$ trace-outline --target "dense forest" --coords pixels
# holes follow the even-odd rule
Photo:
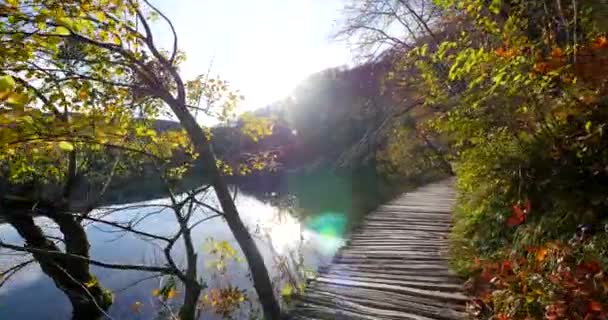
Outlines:
[[[0,3],[0,193],[0,221],[14,228],[24,243],[0,242],[2,248],[28,257],[1,271],[0,285],[34,261],[69,299],[74,320],[106,317],[114,296],[91,271],[91,266],[148,272],[165,281],[153,294],[163,308],[158,313],[160,318],[197,319],[203,306],[228,319],[249,301],[259,302],[259,317],[272,320],[286,317],[290,299],[303,289],[294,283],[287,291],[272,280],[259,248],[235,204],[237,185],[257,187],[290,174],[321,171],[342,172],[361,180],[361,194],[373,193],[376,201],[440,177],[455,176],[458,194],[451,240],[450,265],[464,280],[471,299],[466,310],[478,319],[606,319],[608,312],[608,140],[604,136],[608,113],[608,5],[607,1],[433,0],[363,0],[347,3],[336,39],[354,41],[363,61],[357,66],[322,70],[303,81],[289,97],[252,112],[239,113],[237,108],[243,97],[224,80],[206,74],[183,80],[178,68],[184,59],[172,21],[148,1],[66,1],[14,0]],[[215,217],[223,218],[243,255],[256,297],[251,298],[233,286],[209,288],[198,265],[199,257],[193,237],[194,227]],[[109,263],[91,256],[86,223],[101,223],[160,244],[163,255],[152,264]],[[165,196],[176,231],[168,235],[140,229],[136,220],[117,222],[99,213],[103,205],[146,200]],[[224,263],[238,255],[227,243],[215,243],[210,250]],[[155,25],[162,24],[175,39],[167,50],[155,42]],[[41,216],[52,222],[59,234],[51,236],[39,223]],[[185,247],[185,257],[175,258],[171,250],[177,245]],[[213,127],[199,121],[201,115],[215,119]],[[203,195],[212,190],[218,200],[212,203]]]

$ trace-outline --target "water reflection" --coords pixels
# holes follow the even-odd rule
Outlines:
[[[324,214],[303,224],[295,217],[290,209],[271,205],[241,193],[237,199],[237,205],[245,222],[254,235],[273,278],[277,279],[282,271],[276,264],[276,255],[289,255],[296,250],[301,255],[306,267],[314,270],[318,265],[327,263],[341,242],[340,236],[344,230],[345,221],[340,222],[339,214]],[[67,299],[41,271],[35,264],[12,279],[7,286],[0,288],[0,319],[66,319],[70,317],[71,307]],[[108,313],[115,319],[149,319],[158,311],[152,293],[159,285],[157,279],[142,280],[150,275],[136,271],[119,271],[93,267],[92,271],[104,286],[115,293],[115,301]],[[91,246],[91,255],[94,259],[107,262],[157,265],[163,263],[161,249],[158,244],[131,234],[119,233],[104,225],[92,224],[86,228]],[[212,219],[198,226],[193,232],[194,243],[199,250],[201,275],[210,286],[220,286],[228,283],[248,290],[250,298],[255,296],[245,263],[232,262],[227,265],[228,271],[225,277],[212,277],[209,262],[215,258],[203,250],[205,241],[210,237],[218,241],[228,241],[235,249],[239,248],[222,219]],[[141,220],[138,228],[147,232],[162,235],[168,235],[176,231],[177,225],[168,209],[161,210],[154,204],[163,204],[164,200],[146,202],[146,207],[115,212],[111,217],[116,221]],[[0,232],[5,242],[21,243],[19,236],[7,225],[1,225]],[[182,243],[178,242],[173,252],[175,259],[180,262],[184,254]],[[14,262],[14,257],[3,255],[0,268]],[[135,315],[132,305],[139,300],[143,305]],[[210,216],[209,212],[197,212],[201,217]],[[214,203],[212,195],[209,203]],[[211,315],[204,319],[214,319]]]

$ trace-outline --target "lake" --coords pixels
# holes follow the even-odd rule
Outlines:
[[[280,262],[288,261],[292,269],[301,262],[297,269],[312,272],[319,266],[328,263],[343,242],[342,237],[352,222],[354,212],[361,208],[361,197],[350,178],[324,175],[322,179],[318,176],[298,179],[296,183],[287,178],[287,187],[282,185],[280,193],[264,190],[254,196],[246,191],[239,192],[236,201],[242,218],[248,226],[265,258],[277,291],[281,291],[285,281]],[[70,319],[71,307],[67,298],[36,265],[31,265],[16,276],[0,289],[0,319]],[[158,298],[152,294],[153,290],[160,287],[159,279],[144,279],[149,273],[137,271],[116,271],[92,266],[91,270],[103,286],[114,292],[114,302],[108,312],[113,319],[152,319],[159,311]],[[227,262],[225,275],[219,275],[216,267],[217,256],[209,254],[209,239],[216,241],[226,241],[241,254],[238,246],[222,218],[216,218],[198,225],[193,231],[194,243],[199,252],[199,274],[210,288],[233,285],[245,290],[255,306],[256,295],[251,286],[246,263],[232,260]],[[164,262],[159,245],[132,234],[125,234],[105,225],[91,224],[86,228],[91,248],[91,258],[105,262],[158,265]],[[110,213],[111,220],[122,221],[142,219],[136,227],[149,233],[169,235],[178,228],[171,210],[154,207],[168,202],[167,198],[150,201],[104,208],[110,210],[125,209]],[[9,225],[0,225],[0,231],[3,241],[22,244],[21,239]],[[0,268],[6,268],[10,262],[20,258],[4,250],[0,258]],[[179,241],[172,254],[178,263],[183,255],[183,244]],[[40,217],[38,224],[48,224],[46,229],[49,234],[56,233],[50,223]],[[196,213],[200,219],[212,214],[208,209],[199,209]],[[206,195],[206,202],[217,206],[213,192]],[[205,315],[204,319],[220,319],[216,316]],[[179,296],[172,300],[179,303]],[[145,207],[135,208],[142,203]],[[134,309],[136,302],[140,307]],[[248,312],[247,306],[242,312]]]

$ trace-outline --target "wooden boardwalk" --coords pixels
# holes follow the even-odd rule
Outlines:
[[[299,300],[290,315],[290,319],[411,319],[416,320],[439,319],[466,319],[464,311],[467,298],[462,292],[461,281],[449,271],[447,261],[447,239],[451,225],[451,213],[455,195],[451,179],[428,185],[401,196],[370,213],[360,227],[352,233],[348,242],[339,251],[330,265],[320,270],[318,276],[309,282],[305,293]]]

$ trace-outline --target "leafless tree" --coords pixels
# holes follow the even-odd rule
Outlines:
[[[440,10],[429,0],[370,0],[358,1],[348,2],[344,9],[344,17],[340,24],[340,29],[335,35],[336,39],[351,42],[363,58],[370,58],[378,56],[388,50],[400,51],[411,49],[421,37],[435,37],[433,29],[440,16]]]

